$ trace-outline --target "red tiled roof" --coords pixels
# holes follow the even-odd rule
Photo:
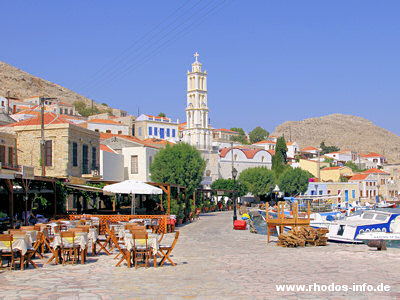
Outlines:
[[[355,181],[364,180],[371,174],[356,174],[350,178],[349,181]]]
[[[188,122],[182,122],[184,123],[180,123],[178,126],[178,129],[181,130],[183,130],[187,123]]]
[[[75,105],[63,102],[59,102],[59,105],[68,106],[73,106]]]
[[[275,155],[275,151],[273,150],[267,150],[267,152],[271,154],[271,156]]]
[[[143,145],[148,147],[157,148],[155,146],[145,142],[136,137],[128,135],[117,134],[107,133],[100,133],[100,140],[103,140],[108,139],[114,137],[118,137],[135,142]]]
[[[151,138],[149,138],[142,141],[149,144],[161,145],[165,145],[170,144],[168,145],[173,145],[175,144],[171,142],[163,139]]]
[[[324,171],[331,170],[338,170],[344,167],[340,166],[336,166],[334,167],[327,167],[322,169],[321,171],[324,170]]]
[[[372,168],[367,170],[366,170],[361,173],[368,174],[383,174],[388,175],[390,174],[376,168]]]
[[[106,124],[121,125],[125,125],[118,122],[112,120],[104,119],[93,119],[91,120],[86,121],[89,123],[97,123]]]
[[[267,140],[265,140],[258,142],[253,144],[253,145],[262,144],[276,144],[276,142]]]
[[[37,116],[41,114],[41,112],[39,111],[34,110],[30,109],[31,110],[25,110],[17,112],[16,114],[24,114],[33,115]]]
[[[62,124],[67,123],[76,125],[74,123],[68,120],[62,116],[61,115],[57,115],[53,113],[45,113],[44,116],[44,124],[46,125],[51,123],[52,124]],[[37,125],[41,125],[41,118],[42,117],[38,116],[37,117],[33,117],[28,119],[6,125],[7,126],[11,127],[22,126]]]
[[[263,149],[251,149],[243,147],[235,147],[232,149],[236,149],[242,151],[248,159],[250,159],[254,158],[255,154],[261,151],[267,151]],[[232,148],[224,148],[220,150],[220,157],[225,157],[226,155]],[[269,151],[266,152],[270,153],[272,155]]]
[[[106,145],[100,144],[100,150],[103,151],[114,153],[116,153],[115,151],[108,146]]]
[[[288,142],[285,144],[289,146],[294,144],[294,142]]]
[[[149,115],[145,115],[148,117],[153,118],[157,120],[157,119],[168,120],[168,118],[164,117],[155,116]]]
[[[300,150],[303,151],[320,151],[320,150],[314,147],[310,146],[306,147]]]
[[[371,153],[364,155],[366,154],[360,154],[361,157],[385,157],[382,155],[378,154],[374,152],[371,152]]]
[[[222,128],[220,129],[215,129],[212,131],[222,131],[236,134],[240,134],[238,132]]]

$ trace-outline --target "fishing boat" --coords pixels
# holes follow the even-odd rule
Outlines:
[[[400,215],[399,213],[392,213],[384,211],[370,210],[366,210],[359,215],[349,216],[344,219],[333,222],[328,226],[329,232],[326,236],[327,236],[329,241],[339,242],[346,243],[363,243],[363,240],[358,239],[358,235],[365,233],[374,233],[381,232],[386,233],[391,231],[390,228],[391,222],[395,219]]]
[[[381,203],[377,203],[376,206],[378,208],[396,208],[396,203],[391,203],[383,202],[379,202]]]
[[[371,240],[375,240],[394,241],[399,241],[400,243],[400,216],[397,216],[390,224],[390,232],[374,231],[376,232],[366,232],[362,233],[357,236],[357,239],[362,241],[367,242]]]

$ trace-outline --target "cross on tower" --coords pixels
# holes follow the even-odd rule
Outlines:
[[[199,55],[197,51],[194,55],[194,56],[196,60],[197,63]]]

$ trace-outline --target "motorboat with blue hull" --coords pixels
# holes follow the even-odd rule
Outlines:
[[[392,231],[390,227],[392,221],[398,217],[400,213],[392,213],[384,211],[368,210],[369,211],[364,211],[359,215],[349,216],[344,219],[333,222],[328,225],[329,233],[325,236],[327,236],[329,241],[347,243],[362,243],[364,242],[356,237],[360,234],[373,232],[382,232],[384,233]]]

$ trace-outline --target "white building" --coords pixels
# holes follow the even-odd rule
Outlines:
[[[207,101],[207,71],[202,72],[202,65],[198,60],[198,54],[196,51],[195,56],[195,61],[192,65],[192,72],[187,71],[187,106],[186,111],[187,123],[183,131],[183,141],[195,147],[199,150],[211,150],[212,146],[212,130],[209,124],[208,112],[209,112]]]
[[[265,167],[271,170],[272,160],[272,151],[270,150],[268,151],[264,149],[251,149],[243,147],[235,147],[233,148],[225,148],[220,150],[219,157],[219,178],[227,179],[232,177],[232,164],[239,174],[244,170],[249,168],[260,167]]]
[[[123,168],[122,166],[124,180],[131,179],[142,181],[150,181],[150,174],[149,169],[150,165],[153,161],[155,155],[160,149],[152,144],[144,142],[133,136],[114,136],[110,134],[103,134],[103,136],[110,136],[105,139],[100,140],[102,144],[107,146],[117,153],[123,156]],[[103,164],[108,164],[107,162],[103,162]]]
[[[347,151],[338,151],[324,154],[326,155],[323,155],[334,160],[335,162],[344,163],[351,161],[353,161],[353,158],[351,152]]]
[[[136,119],[135,124],[135,136],[141,139],[149,139],[153,138],[164,139],[173,142],[179,141],[179,125],[178,120],[175,122],[170,118],[154,116],[150,115],[142,114]]]
[[[129,135],[129,125],[123,124],[122,123],[111,120],[105,119],[92,119],[80,124],[79,126],[86,128],[93,131],[104,133],[118,134],[125,135]]]
[[[100,175],[104,181],[122,181],[125,179],[124,172],[124,156],[118,153],[106,145],[100,144]]]
[[[376,199],[378,195],[378,183],[377,178],[375,175],[366,173],[361,173],[355,175],[350,178],[348,182],[357,183],[358,183],[359,187],[359,195],[361,202],[365,203],[366,202],[376,202]]]
[[[386,158],[384,156],[374,152],[372,152],[368,154],[360,154],[360,156],[362,160],[366,160],[374,164],[374,167],[379,167],[383,166],[386,162]]]

